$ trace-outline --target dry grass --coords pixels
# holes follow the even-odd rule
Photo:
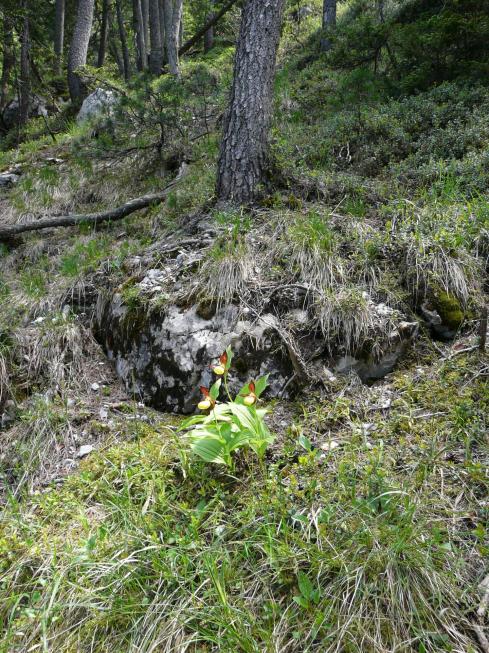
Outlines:
[[[294,278],[316,289],[329,288],[341,283],[345,278],[345,271],[343,262],[336,249],[336,235],[330,225],[327,215],[319,215],[315,210],[311,210],[305,215],[289,215],[286,222],[282,223],[277,229],[272,247],[273,256],[277,263],[285,268],[285,275]]]
[[[209,250],[200,267],[198,274],[198,290],[197,295],[200,299],[216,303],[217,307],[230,303],[244,294],[253,275],[253,261],[245,241],[237,241],[230,239],[219,241]]]
[[[317,293],[314,306],[318,326],[323,334],[330,351],[334,351],[339,346],[348,354],[354,354],[367,342],[372,343],[372,353],[375,357],[381,354],[382,344],[388,340],[388,336],[396,328],[396,318],[400,318],[397,312],[385,304],[375,304],[366,291],[358,287],[345,287]]]
[[[480,290],[480,284],[483,274],[483,267],[482,262],[464,250],[460,250],[457,255],[453,255],[443,247],[428,240],[423,240],[418,243],[408,243],[406,250],[406,273],[408,284],[412,293],[416,298],[423,297],[429,288],[439,287],[458,298],[462,305],[466,306],[470,298]]]

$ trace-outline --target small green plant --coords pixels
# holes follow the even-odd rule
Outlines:
[[[250,448],[262,460],[269,445],[273,442],[274,438],[265,423],[266,409],[256,407],[257,402],[267,386],[268,375],[247,383],[233,400],[229,391],[228,382],[228,375],[233,355],[230,347],[221,356],[218,363],[211,368],[219,378],[210,388],[201,386],[200,390],[203,396],[197,407],[206,413],[191,417],[182,424],[181,429],[193,427],[188,435],[193,453],[207,462],[221,464],[232,468],[234,464],[232,454],[239,449]],[[222,385],[224,386],[228,401],[219,404],[218,400]]]
[[[304,609],[308,610],[319,603],[321,598],[321,593],[319,588],[315,587],[306,573],[299,571],[297,577],[298,587],[300,594],[293,597],[294,602]]]

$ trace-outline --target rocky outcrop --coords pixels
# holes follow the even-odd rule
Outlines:
[[[274,316],[266,315],[254,322],[243,317],[234,305],[217,310],[211,318],[201,317],[198,307],[182,308],[173,305],[147,314],[144,309],[134,310],[125,305],[120,294],[116,294],[98,313],[97,336],[114,362],[117,373],[123,379],[129,392],[149,405],[165,411],[188,413],[193,411],[200,395],[199,385],[209,386],[213,379],[210,364],[217,359],[227,346],[231,345],[235,354],[230,384],[232,391],[237,392],[244,383],[265,374],[270,374],[269,396],[279,396],[292,372],[291,365],[281,347],[274,326]]]
[[[200,395],[199,386],[208,386],[214,381],[210,366],[230,344],[235,354],[230,381],[231,390],[236,393],[245,382],[266,374],[270,375],[269,398],[282,396],[293,390],[292,379],[294,372],[289,349],[283,337],[284,328],[295,335],[306,360],[310,360],[311,379],[321,380],[325,366],[337,373],[356,372],[364,382],[372,382],[391,372],[410,345],[417,332],[418,324],[397,319],[394,311],[382,304],[377,306],[379,316],[389,310],[390,329],[381,335],[374,348],[365,346],[355,353],[342,351],[340,346],[332,353],[320,333],[313,329],[306,309],[292,308],[279,317],[269,306],[261,317],[255,317],[249,310],[233,305],[206,310],[202,303],[191,306],[145,304],[124,300],[123,290],[99,302],[97,314],[96,335],[114,364],[116,371],[131,395],[160,410],[187,414],[193,411]],[[162,293],[167,282],[176,283],[169,268],[148,270],[135,288],[153,299]],[[325,352],[318,359],[317,351]]]
[[[2,113],[2,122],[6,130],[9,130],[13,128],[18,124],[19,116],[19,103],[18,99],[12,99],[5,107]],[[48,114],[48,107],[45,99],[36,95],[32,95],[29,107],[29,118],[47,116]]]
[[[87,96],[83,102],[77,117],[77,122],[80,123],[89,120],[93,120],[102,117],[109,117],[112,113],[115,103],[116,105],[117,99],[116,94],[112,91],[101,88],[97,88],[94,92]]]

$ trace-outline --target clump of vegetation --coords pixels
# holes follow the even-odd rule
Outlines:
[[[264,418],[267,412],[265,408],[257,408],[255,405],[267,386],[267,377],[262,377],[256,381],[251,381],[244,386],[234,399],[230,396],[227,380],[233,357],[232,349],[228,348],[221,356],[218,364],[213,367],[214,372],[219,378],[210,388],[200,387],[203,397],[198,406],[200,410],[209,411],[205,416],[191,417],[182,424],[182,429],[192,428],[188,436],[191,442],[191,451],[207,462],[218,463],[233,467],[233,453],[248,447],[262,460],[268,447],[273,441],[273,437],[265,423]],[[227,402],[218,403],[222,381],[227,395]]]

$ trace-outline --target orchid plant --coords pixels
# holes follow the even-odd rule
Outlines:
[[[188,435],[193,453],[205,461],[233,467],[233,453],[239,449],[251,448],[259,458],[263,459],[267,449],[274,439],[264,420],[267,410],[258,406],[261,396],[268,384],[268,375],[247,383],[233,399],[230,393],[228,383],[228,375],[234,355],[230,347],[220,357],[218,362],[210,367],[218,378],[210,388],[200,387],[202,398],[197,407],[203,412],[186,419],[180,430],[189,430]],[[219,397],[223,385],[227,400],[219,403]]]

